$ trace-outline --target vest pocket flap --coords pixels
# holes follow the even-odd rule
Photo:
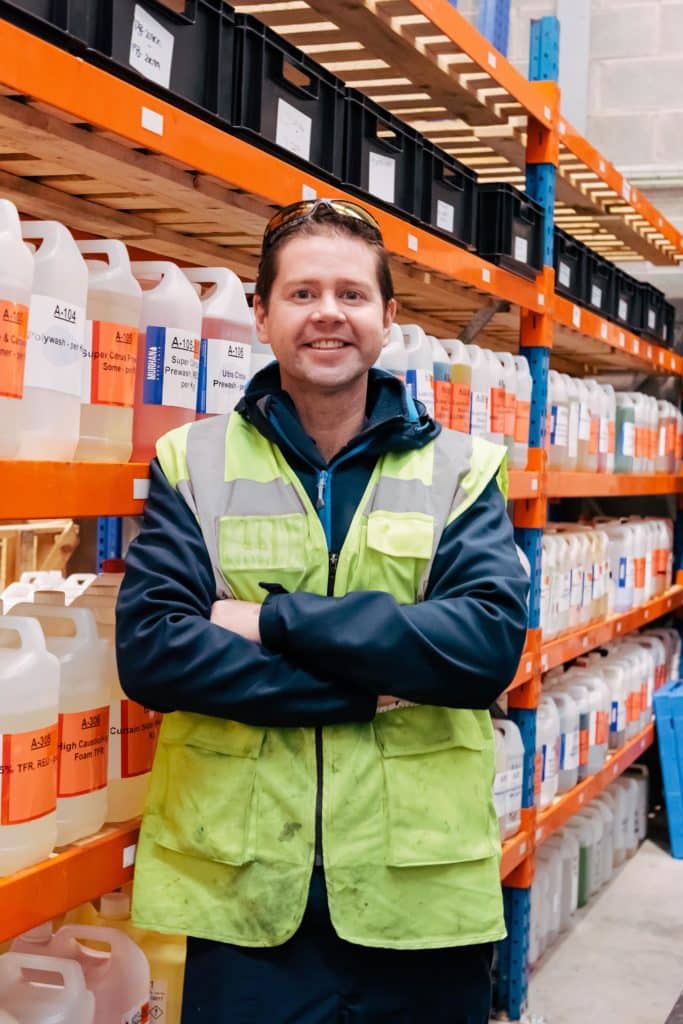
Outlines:
[[[265,734],[265,729],[228,720],[186,712],[168,714],[164,717],[160,737],[161,742],[167,744],[181,744],[188,747],[197,748],[228,756],[257,759],[259,755]]]
[[[432,555],[434,532],[434,522],[430,516],[382,511],[374,511],[369,514],[367,522],[367,543],[368,547],[394,557],[403,557],[429,560]]]
[[[292,569],[303,570],[306,561],[307,527],[306,516],[301,512],[282,515],[221,516],[218,527],[219,548],[221,564],[229,575],[230,570],[271,569]]]
[[[373,724],[376,740],[385,758],[440,751],[453,747],[461,747],[473,750],[483,750],[485,742],[481,729],[472,713],[434,706],[401,708],[376,715]]]

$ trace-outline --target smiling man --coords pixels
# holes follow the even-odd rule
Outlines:
[[[297,203],[275,215],[265,233],[254,305],[258,333],[278,360],[255,376],[236,412],[175,430],[158,441],[142,533],[130,551],[118,609],[118,657],[122,686],[133,699],[166,712],[138,849],[133,917],[143,927],[189,934],[183,1024],[212,1020],[243,1024],[487,1024],[493,942],[503,936],[498,829],[491,793],[495,768],[493,732],[487,708],[514,675],[525,637],[527,579],[517,556],[504,499],[504,450],[439,428],[394,377],[373,368],[395,315],[392,280],[378,225],[362,207],[342,200]]]

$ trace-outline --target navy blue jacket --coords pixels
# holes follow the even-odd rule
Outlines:
[[[385,592],[358,592],[339,598],[303,593],[267,595],[260,617],[262,644],[253,643],[209,621],[215,590],[214,575],[196,518],[153,460],[142,532],[131,545],[117,608],[117,655],[121,685],[130,698],[159,711],[186,710],[263,726],[315,726],[372,719],[378,694],[391,694],[420,703],[484,709],[505,689],[515,674],[526,632],[528,579],[515,550],[512,527],[496,482],[492,481],[471,508],[443,531],[423,603],[401,606]],[[365,427],[328,465],[302,426],[290,397],[281,388],[276,363],[254,377],[237,410],[280,448],[321,515],[331,552],[338,553],[377,459],[384,452],[421,447],[436,436],[440,429],[418,404],[419,420],[411,418],[402,383],[379,370],[370,371]]]

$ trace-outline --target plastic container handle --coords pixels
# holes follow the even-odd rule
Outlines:
[[[86,991],[85,978],[80,964],[75,960],[47,955],[13,952],[9,952],[2,957],[6,966],[13,967],[20,971],[26,969],[37,972],[43,975],[47,973],[60,976],[64,983],[64,988],[78,990],[80,994]]]
[[[0,618],[0,630],[16,633],[19,637],[22,649],[38,649],[44,652],[46,647],[44,634],[38,622],[31,618],[15,615],[7,615]]]
[[[130,264],[127,250],[125,244],[119,240],[109,239],[96,240],[78,241],[77,245],[82,255],[105,255],[109,266],[113,269],[122,269],[127,270]]]
[[[169,261],[134,261],[129,265],[133,274],[138,280],[155,281],[160,284],[163,279],[176,275],[182,275],[182,271],[173,263]]]
[[[48,604],[42,605],[25,604],[16,606],[13,610],[16,616],[20,615],[34,618],[40,621],[52,619],[64,619],[71,620],[74,625],[76,638],[91,643],[98,641],[97,625],[93,615],[89,610]]]
[[[196,20],[196,0],[185,0],[184,7],[184,11],[179,11],[166,0],[146,0],[147,4],[157,8],[161,14],[180,23],[194,25]]]
[[[18,213],[16,207],[11,201],[4,199],[0,199],[0,231],[6,232],[19,237],[21,236],[21,225]]]
[[[70,939],[78,943],[80,940],[97,942],[110,947],[111,954],[108,961],[109,966],[113,961],[118,953],[123,954],[132,948],[138,948],[133,940],[124,932],[114,927],[95,925],[68,924],[63,926],[53,935],[53,948],[58,956],[60,951]]]
[[[319,81],[307,71],[303,63],[285,54],[282,54],[279,76],[281,85],[293,94],[303,98],[317,100],[319,95]],[[300,75],[307,79],[307,84],[298,83],[286,74],[289,67],[291,73]]]

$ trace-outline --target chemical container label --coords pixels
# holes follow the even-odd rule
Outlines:
[[[454,383],[452,386],[452,412],[450,425],[451,429],[465,433],[469,433],[470,427],[470,409],[471,399],[470,386],[463,384]]]
[[[609,449],[609,420],[605,417],[600,417],[599,440],[599,445],[598,450],[600,454],[606,454]]]
[[[506,770],[497,774],[495,778],[493,792],[494,802],[497,817],[500,818],[506,813],[506,799],[509,788],[509,774]]]
[[[599,745],[607,744],[608,740],[609,724],[609,716],[607,711],[598,711],[596,714],[596,743]]]
[[[582,766],[586,765],[588,761],[589,745],[589,739],[590,717],[587,713],[580,714],[579,729],[579,765]]]
[[[619,451],[626,457],[633,457],[635,452],[635,423],[624,421],[621,424],[619,436]]]
[[[591,304],[601,309],[603,304],[603,289],[594,283],[591,288]]]
[[[108,771],[109,706],[105,706],[71,713],[59,714],[58,794],[60,798],[77,796],[96,791],[106,787]]]
[[[579,729],[566,732],[561,734],[560,751],[560,769],[564,771],[570,771],[578,767],[579,763]]]
[[[590,423],[589,448],[589,454],[594,455],[598,454],[599,444],[600,422],[600,417],[592,416]]]
[[[558,740],[548,744],[543,744],[541,750],[542,757],[541,780],[542,783],[553,778],[557,775],[558,761],[558,753],[559,737]]]
[[[0,299],[0,397],[21,398],[23,394],[29,307]]]
[[[436,226],[445,231],[450,233],[454,232],[455,209],[453,205],[441,200],[437,200],[436,207]]]
[[[251,345],[223,339],[203,339],[201,341],[197,401],[197,413],[224,414],[231,412],[241,397],[251,374]]]
[[[85,312],[84,308],[48,295],[34,294],[30,300],[24,386],[42,388],[81,397],[83,345],[85,325]]]
[[[285,149],[292,154],[306,160],[310,160],[312,125],[312,118],[295,107],[280,97],[278,101],[276,119],[276,144]]]
[[[528,261],[528,242],[527,238],[523,236],[515,235],[513,241],[513,258],[519,262],[526,264]]]
[[[618,573],[617,584],[619,589],[625,589],[627,584],[628,574],[628,559],[624,556],[620,556],[618,564]]]
[[[633,559],[634,571],[634,584],[635,588],[640,589],[644,588],[645,584],[646,570],[646,559],[643,557],[637,557]]]
[[[168,983],[165,978],[152,977],[150,985],[150,1019],[153,1024],[169,1024],[167,1015],[168,1007]]]
[[[368,191],[373,195],[389,203],[395,203],[395,188],[396,162],[395,158],[371,150],[369,156],[368,179]]]
[[[438,380],[433,381],[435,419],[445,426],[449,426],[451,417],[451,410],[452,388],[450,381]]]
[[[577,402],[572,402],[569,407],[568,434],[568,454],[571,459],[576,458],[578,451],[579,415],[579,406]]]
[[[506,390],[505,395],[505,414],[504,433],[507,438],[514,438],[515,428],[516,406],[516,396],[514,391]]]
[[[629,696],[627,699],[627,719],[629,724],[639,720],[641,712],[641,694],[639,689],[630,692]]]
[[[149,326],[146,331],[145,342],[145,356],[144,403],[182,408],[195,411],[199,370],[200,339],[181,329],[166,327]]]
[[[534,794],[537,799],[540,793],[543,774],[544,761],[543,750],[536,752],[534,763]]]
[[[147,1002],[143,1004],[139,1004],[122,1015],[121,1020],[121,1024],[150,1024],[151,1020],[150,1011],[150,1003]]]
[[[26,732],[0,735],[0,824],[4,826],[20,824],[35,820],[53,812],[56,808],[57,782],[58,728],[56,723],[52,726]]]
[[[432,373],[424,369],[408,369],[406,375],[406,386],[413,399],[421,402],[425,407],[430,417],[434,412],[434,403],[433,380]]]
[[[515,443],[519,443],[524,444],[528,443],[529,433],[530,410],[531,406],[530,402],[517,400],[515,412]]]
[[[584,402],[579,402],[579,440],[585,442],[589,440],[590,436],[590,429],[591,419],[589,410],[587,404]]]
[[[469,432],[474,436],[485,436],[488,432],[489,427],[488,408],[489,404],[488,399],[488,393],[476,390],[471,390],[470,421]]]
[[[133,18],[129,56],[129,65],[148,79],[165,88],[169,88],[173,56],[174,36],[140,5],[136,4]]]
[[[623,321],[627,321],[629,309],[628,304],[626,300],[621,297],[618,302],[618,318]]]
[[[569,288],[571,284],[571,266],[567,263],[563,261],[560,261],[558,271],[558,280],[564,287]]]
[[[551,408],[551,429],[550,442],[552,446],[566,447],[568,440],[568,411],[566,406],[554,405]]]
[[[582,605],[583,588],[584,580],[584,573],[582,568],[574,568],[571,573],[571,588],[570,607],[580,609]]]
[[[99,404],[130,408],[134,405],[135,378],[137,361],[138,331],[135,327],[107,322],[87,320],[84,334],[82,390],[81,401],[85,404]]]
[[[623,701],[611,701],[610,732],[622,732],[626,726],[626,703]]]
[[[608,425],[608,452],[614,454],[616,446],[616,424],[615,420],[609,420]]]
[[[130,700],[123,699],[112,703],[110,713],[109,778],[114,779],[125,779],[145,774],[151,770],[162,718],[160,713],[144,707]]]
[[[496,434],[503,434],[505,429],[506,399],[506,391],[502,388],[491,387],[490,392],[490,432]]]

